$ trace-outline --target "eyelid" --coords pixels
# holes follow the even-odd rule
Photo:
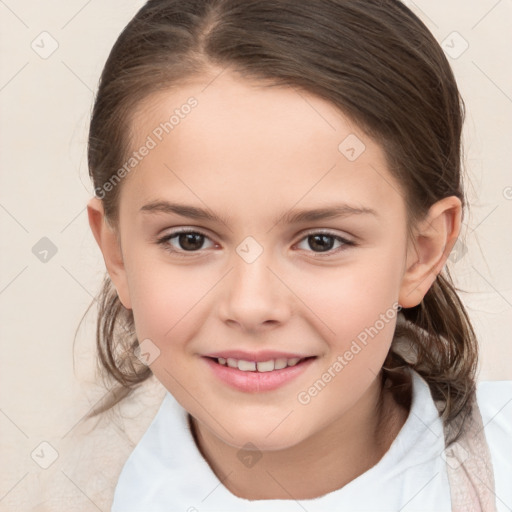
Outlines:
[[[326,235],[341,239],[346,242],[351,242],[355,243],[355,240],[351,240],[350,235],[342,235],[334,231],[328,229],[316,228],[312,228],[300,234],[300,242],[304,238],[308,236],[320,234],[321,235]]]

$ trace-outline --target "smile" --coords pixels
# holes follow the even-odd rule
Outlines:
[[[313,362],[317,356],[311,356],[312,357],[298,358],[299,357],[270,359],[263,361],[251,361],[242,359],[215,357],[203,357],[202,359],[207,363],[215,378],[231,387],[244,392],[255,393],[274,390],[283,386],[297,377],[305,371]]]
[[[284,358],[272,359],[265,361],[258,362],[232,358],[224,358],[218,357],[217,361],[219,364],[233,368],[237,368],[241,371],[252,372],[268,372],[278,370],[297,365],[298,363],[306,358],[301,359],[296,357],[288,359]]]

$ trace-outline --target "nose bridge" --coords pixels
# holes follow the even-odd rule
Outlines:
[[[276,260],[272,257],[274,251],[265,248],[252,237],[248,237],[237,246],[232,262],[233,270],[227,283],[228,290],[223,295],[222,313],[225,320],[235,321],[244,327],[254,329],[259,325],[272,320],[280,322],[284,321],[289,312],[289,300],[287,289],[276,275]]]

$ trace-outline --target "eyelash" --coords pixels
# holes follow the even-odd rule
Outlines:
[[[196,229],[180,229],[164,236],[158,239],[156,243],[163,246],[164,250],[175,255],[182,257],[189,257],[198,253],[202,250],[193,251],[188,251],[172,249],[168,243],[172,239],[182,234],[187,234],[189,233],[201,235],[209,239],[210,237],[204,233]],[[321,231],[314,231],[307,233],[300,239],[299,243],[311,236],[318,235],[322,235],[330,237],[342,243],[343,245],[336,249],[330,249],[327,251],[322,252],[306,251],[311,252],[316,256],[321,258],[334,255],[344,250],[348,247],[357,245],[356,243],[340,236],[329,232],[320,230]]]

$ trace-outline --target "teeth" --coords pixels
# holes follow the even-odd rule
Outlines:
[[[258,372],[264,372],[273,371],[274,369],[274,363],[273,359],[265,362],[257,362],[256,364]]]
[[[282,369],[286,367],[287,365],[287,359],[283,358],[279,358],[281,359],[276,359],[274,365],[276,370],[277,369]]]
[[[243,360],[239,360],[232,358],[223,358],[219,357],[217,360],[219,364],[238,369],[242,371],[248,371],[269,372],[275,370],[283,369],[289,366],[289,367],[297,365],[302,358],[292,358],[288,359],[284,358],[279,358],[274,360],[270,360],[262,362],[258,362]]]
[[[242,371],[255,371],[256,369],[256,363],[254,362],[242,360],[238,360],[238,369]]]
[[[231,358],[227,358],[227,365],[230,367],[234,368],[238,368],[238,364],[236,359]]]

